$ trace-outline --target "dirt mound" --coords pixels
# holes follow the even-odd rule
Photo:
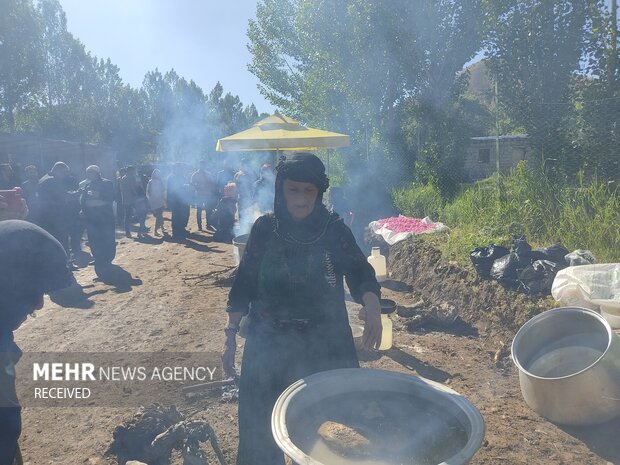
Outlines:
[[[488,331],[513,332],[529,319],[551,305],[548,299],[534,298],[503,289],[497,282],[479,279],[475,273],[452,262],[445,262],[442,258],[439,250],[420,239],[413,237],[389,247],[388,265],[392,278],[410,285],[425,301],[437,304],[446,303],[453,305],[458,309],[459,315],[466,322]]]

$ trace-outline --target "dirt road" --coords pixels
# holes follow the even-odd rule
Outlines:
[[[117,273],[103,281],[97,278],[91,265],[76,271],[75,276],[85,294],[77,306],[63,306],[46,299],[44,308],[26,322],[16,333],[16,341],[25,352],[58,351],[81,352],[182,352],[220,351],[223,343],[224,310],[228,288],[216,285],[215,279],[233,268],[232,245],[212,242],[210,234],[201,232],[192,234],[186,245],[154,239],[141,242],[118,235]],[[498,365],[492,360],[500,342],[479,328],[471,327],[456,334],[437,332],[413,334],[398,329],[394,336],[395,347],[374,360],[363,361],[365,366],[415,373],[446,384],[466,396],[478,407],[486,421],[487,430],[485,443],[471,463],[477,464],[591,464],[620,463],[620,446],[614,437],[620,429],[620,422],[584,429],[562,429],[543,420],[528,408],[521,399],[516,371],[507,358]],[[23,432],[20,442],[26,463],[33,465],[52,464],[111,464],[116,462],[103,454],[111,442],[115,426],[132,416],[136,408],[29,408],[23,410]],[[195,417],[208,420],[214,428],[229,464],[234,463],[237,437],[236,428],[236,404],[221,403],[219,398],[208,398],[201,401]],[[413,297],[409,292],[385,291],[402,306],[412,302]],[[178,407],[182,411],[197,410],[195,405]],[[217,463],[213,454],[209,451],[213,463]],[[176,456],[172,463],[181,463]],[[350,304],[353,312],[357,305]]]

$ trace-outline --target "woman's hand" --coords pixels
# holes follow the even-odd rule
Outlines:
[[[382,333],[381,312],[380,301],[376,294],[367,291],[362,297],[364,305],[360,312],[360,319],[364,320],[364,330],[362,338],[361,348],[364,350],[368,350],[380,347]]]
[[[236,343],[236,333],[227,333],[224,348],[222,355],[223,370],[227,377],[232,378],[236,377],[237,375],[235,367]]]

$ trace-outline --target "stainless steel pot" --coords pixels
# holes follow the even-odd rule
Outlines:
[[[569,425],[585,425],[603,423],[620,415],[620,339],[612,330],[609,324],[598,314],[590,310],[574,307],[565,307],[547,311],[529,320],[517,333],[512,344],[512,358],[519,370],[520,387],[525,401],[535,411],[553,422]]]
[[[432,449],[431,457],[419,463],[436,463],[442,465],[462,465],[468,463],[480,447],[484,438],[485,424],[478,410],[466,399],[446,386],[417,376],[383,370],[354,368],[331,370],[311,375],[292,384],[280,395],[273,409],[271,426],[274,438],[281,450],[298,465],[320,465],[362,463],[395,463],[381,457],[370,457],[362,461],[347,459],[332,452],[327,454],[328,460],[319,455],[311,446],[318,437],[316,427],[308,418],[319,417],[318,424],[340,411],[353,416],[354,407],[361,405],[359,395],[369,394],[379,401],[389,401],[396,396],[402,400],[402,396],[433,407],[434,413],[432,417],[420,412],[410,417],[405,430],[405,443],[417,453],[427,452]],[[385,410],[381,421],[390,423],[396,414],[393,410]],[[412,407],[396,404],[395,409],[400,414]],[[461,441],[455,439],[454,430],[459,430],[462,434]],[[339,398],[337,405],[329,402]]]

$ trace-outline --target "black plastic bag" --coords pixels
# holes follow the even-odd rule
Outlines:
[[[543,294],[548,296],[551,292],[552,285],[556,275],[559,270],[564,267],[554,262],[547,260],[537,260],[524,269],[519,274],[519,283],[528,294],[533,295]]]
[[[553,244],[551,246],[535,250],[543,256],[542,260],[547,260],[556,264],[560,267],[563,268],[567,266],[565,256],[570,252],[560,244]]]
[[[522,236],[517,236],[513,237],[512,244],[512,252],[513,252],[519,255],[526,255],[531,253],[532,249],[530,245],[526,240],[525,236],[521,235]]]
[[[513,252],[494,261],[490,274],[491,278],[498,280],[504,286],[511,288],[517,288],[519,285],[519,272],[530,264],[531,262],[528,258],[526,259],[518,254]]]
[[[564,258],[568,266],[574,266],[594,264],[595,262],[595,258],[592,253],[592,252],[588,250],[578,249],[566,255]]]
[[[509,250],[504,247],[495,245],[491,245],[487,247],[476,247],[470,254],[470,258],[478,276],[484,279],[490,278],[491,269],[495,260],[509,254]]]

